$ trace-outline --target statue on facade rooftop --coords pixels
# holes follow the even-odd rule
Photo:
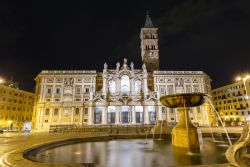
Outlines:
[[[106,62],[104,64],[104,69],[107,69],[108,66]]]
[[[118,61],[116,65],[116,70],[119,71],[120,65],[120,63]]]

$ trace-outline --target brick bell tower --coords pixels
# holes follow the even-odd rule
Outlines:
[[[159,59],[158,40],[158,34],[157,32],[158,30],[159,29],[154,27],[152,22],[149,16],[149,13],[147,12],[145,25],[144,26],[141,30],[140,36],[141,42],[141,51],[142,61],[146,66],[148,72],[152,72],[155,70],[159,70]]]

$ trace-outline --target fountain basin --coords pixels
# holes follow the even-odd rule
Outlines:
[[[165,106],[171,108],[177,108],[179,113],[179,120],[176,126],[173,128],[172,133],[172,144],[177,147],[193,149],[199,149],[200,147],[201,142],[202,141],[198,140],[202,138],[201,133],[199,133],[198,128],[192,124],[192,123],[189,116],[189,109],[190,107],[194,107],[202,105],[205,101],[205,98],[203,98],[207,95],[203,93],[183,93],[185,94],[181,94],[167,95],[160,98],[161,103]]]
[[[205,101],[205,98],[203,97],[207,96],[206,94],[202,93],[184,93],[182,94],[178,94],[162,96],[160,99],[161,103],[165,106],[169,108],[189,107],[193,107],[202,105]]]
[[[171,144],[171,138],[166,138],[166,140],[156,141],[149,139],[147,144],[143,144],[146,139],[124,139],[114,140],[106,138],[102,142],[103,138],[97,139],[90,138],[89,141],[85,138],[85,142],[82,142],[70,140],[69,144],[64,143],[60,144],[60,140],[49,147],[42,148],[34,154],[30,153],[26,153],[24,157],[37,163],[37,164],[41,163],[41,167],[44,164],[52,165],[68,164],[68,166],[79,163],[80,164],[88,163],[103,167],[110,167],[114,166],[125,167],[131,166],[136,167],[151,167],[156,166],[158,167],[196,165],[207,165],[223,163],[227,163],[224,153],[227,147],[221,147],[215,143],[212,142],[211,138],[204,138],[204,144],[199,153],[189,154],[189,149],[173,148]],[[38,150],[38,148],[33,148],[34,150]],[[222,138],[217,140],[223,140]],[[118,137],[121,138],[120,134]]]

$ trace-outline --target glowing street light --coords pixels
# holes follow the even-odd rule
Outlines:
[[[4,79],[0,78],[0,84],[4,83]]]

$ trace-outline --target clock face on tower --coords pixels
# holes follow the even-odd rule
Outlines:
[[[144,55],[144,60],[149,61],[153,59],[154,59],[154,53],[151,51],[146,51]]]

